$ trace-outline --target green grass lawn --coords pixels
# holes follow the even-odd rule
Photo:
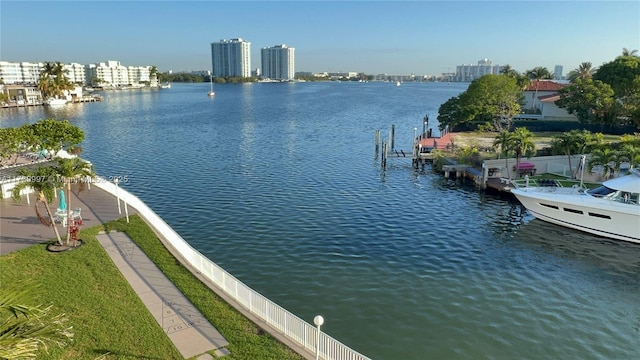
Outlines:
[[[54,313],[65,313],[73,327],[74,337],[72,343],[64,348],[51,348],[38,354],[37,359],[176,359],[182,358],[162,329],[126,281],[94,236],[101,230],[117,230],[126,232],[150,258],[219,331],[231,344],[227,347],[231,353],[224,359],[303,359],[299,355],[266,333],[221,299],[177,261],[161,243],[150,228],[137,216],[132,216],[128,225],[123,218],[104,225],[83,230],[81,236],[85,244],[74,250],[61,253],[51,253],[46,250],[46,244],[35,245],[0,257],[0,287],[5,290],[16,287],[37,286],[39,292],[36,302],[54,305]]]

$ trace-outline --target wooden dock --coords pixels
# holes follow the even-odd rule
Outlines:
[[[416,141],[421,149],[425,149],[432,150],[434,149],[445,150],[453,148],[453,141],[452,143],[453,135],[451,132],[447,132],[439,137],[427,137],[426,134],[421,134],[416,140]]]

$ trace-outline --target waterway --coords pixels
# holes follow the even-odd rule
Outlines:
[[[259,292],[312,324],[315,314],[325,317],[324,332],[373,359],[640,359],[640,246],[603,239],[535,220],[514,199],[479,192],[475,187],[430,172],[411,169],[411,159],[390,159],[384,172],[374,152],[374,131],[379,128],[385,138],[395,123],[395,149],[410,150],[414,129],[421,130],[423,117],[429,114],[430,125],[437,134],[436,114],[441,103],[465,90],[467,84],[427,83],[334,83],[244,84],[217,85],[215,98],[207,97],[209,84],[173,84],[172,89],[103,92],[104,102],[67,105],[61,108],[0,109],[0,126],[15,126],[45,118],[68,119],[86,132],[83,157],[93,161],[100,176],[120,178],[120,183],[147,203],[194,247]]]

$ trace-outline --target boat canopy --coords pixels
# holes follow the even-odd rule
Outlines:
[[[624,176],[612,179],[604,182],[603,185],[609,188],[626,192],[633,193],[640,193],[640,174],[637,172],[632,172],[631,174]]]

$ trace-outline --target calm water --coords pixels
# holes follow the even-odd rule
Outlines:
[[[387,138],[392,123],[396,125],[396,149],[409,149],[414,127],[421,129],[421,119],[428,113],[434,123],[439,105],[467,88],[464,84],[404,84],[399,87],[384,83],[315,83],[219,85],[214,99],[207,98],[208,84],[175,84],[171,90],[107,92],[103,103],[66,105],[62,110],[43,108],[0,110],[1,126],[13,126],[47,117],[67,119],[85,130],[84,154],[103,176],[128,176],[126,187],[145,201],[193,246],[253,288],[311,323],[316,313],[325,316],[324,331],[373,359],[640,359],[640,246],[602,239],[534,220],[514,201],[481,193],[472,187],[426,172],[413,171],[409,160],[391,160],[383,173],[374,153],[374,131],[379,128]]]

